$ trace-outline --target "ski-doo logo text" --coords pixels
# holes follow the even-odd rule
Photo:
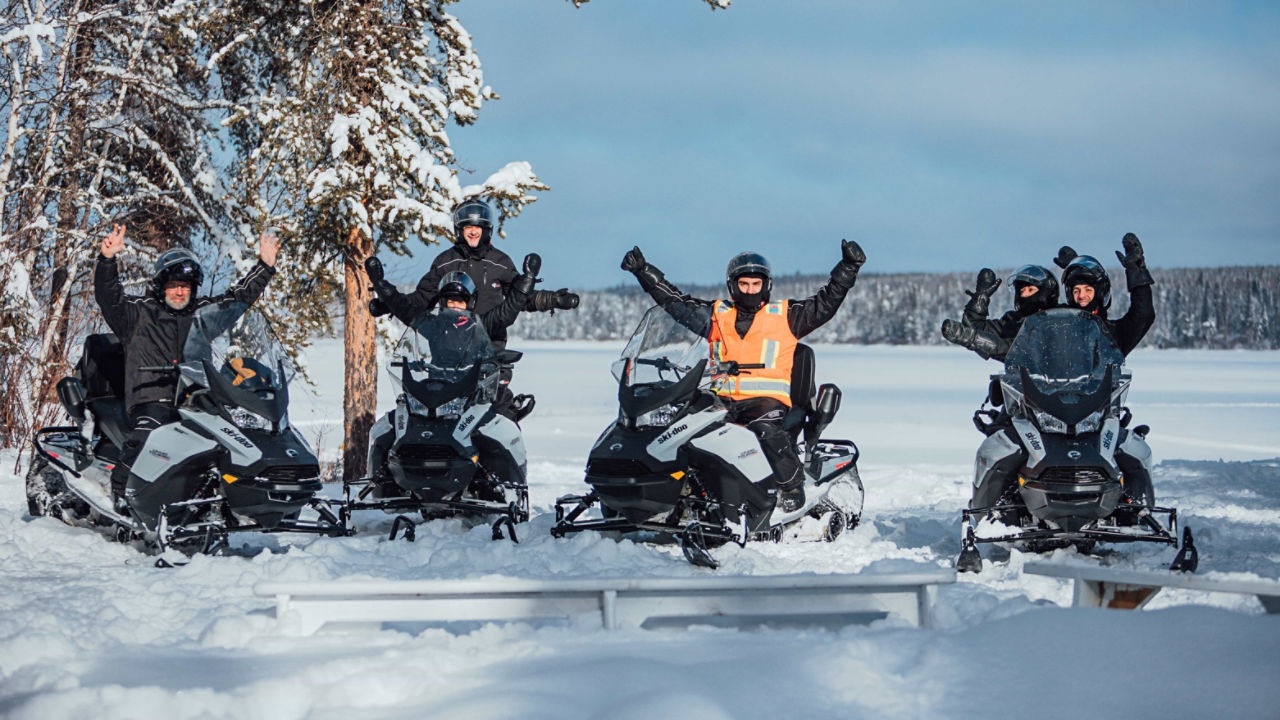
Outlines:
[[[1104,447],[1111,447],[1113,443],[1115,436],[1113,430],[1106,430],[1108,431],[1104,434],[1102,442]]]
[[[231,438],[238,444],[247,449],[254,449],[255,446],[252,443],[229,427],[220,428],[221,432],[227,435]]]
[[[1031,448],[1036,451],[1041,451],[1042,447],[1039,438],[1033,433],[1025,433],[1023,437],[1024,437]]]
[[[470,414],[461,421],[457,426],[456,432],[465,434],[471,425],[478,417],[474,414]]]
[[[689,427],[688,423],[684,423],[669,430],[657,439],[657,443],[660,445],[664,443],[687,430]]]
[[[160,450],[154,449],[149,451],[150,455],[151,455],[167,462],[171,460],[170,456],[166,453]]]

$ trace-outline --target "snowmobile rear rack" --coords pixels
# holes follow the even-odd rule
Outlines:
[[[702,624],[724,625],[799,624],[844,625],[869,623],[893,615],[921,628],[929,626],[935,586],[955,582],[955,571],[922,565],[919,571],[906,573],[804,574],[777,576],[701,576],[680,578],[549,579],[497,578],[411,581],[354,581],[299,583],[265,582],[254,585],[255,595],[276,598],[276,618],[287,632],[308,635],[329,623],[500,621],[537,621],[594,616],[607,631],[623,627],[657,629]]]
[[[1023,566],[1023,573],[1074,580],[1073,607],[1103,607],[1119,609],[1139,609],[1146,605],[1160,589],[1167,587],[1201,591],[1253,595],[1257,597],[1268,614],[1280,614],[1280,580],[1231,580],[1192,575],[1171,571],[1148,571],[1088,565],[1033,562]]]

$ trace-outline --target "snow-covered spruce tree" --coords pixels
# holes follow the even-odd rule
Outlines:
[[[374,253],[405,254],[411,237],[431,242],[452,236],[450,209],[469,195],[486,195],[506,220],[536,199],[529,192],[545,189],[526,162],[509,163],[478,186],[460,187],[456,162],[445,128],[451,123],[471,124],[484,101],[496,97],[484,82],[469,36],[457,19],[444,11],[445,2],[429,0],[321,2],[284,0],[272,3],[233,2],[210,16],[205,28],[227,96],[243,108],[226,122],[242,154],[237,170],[261,222],[285,228],[276,300],[270,311],[286,318],[292,343],[303,343],[308,335],[331,330],[331,293],[341,291],[344,310],[344,478],[353,479],[363,475],[368,434],[376,408],[376,329],[366,306],[371,298],[362,263]]]
[[[4,445],[20,440],[54,408],[50,388],[64,370],[75,341],[98,316],[92,300],[91,273],[99,239],[112,221],[129,225],[131,248],[125,261],[143,265],[156,251],[174,245],[239,245],[207,149],[212,130],[204,114],[218,104],[206,102],[207,73],[194,60],[194,34],[183,30],[182,19],[190,2],[67,0],[60,2],[12,2],[0,32],[5,61],[0,76],[6,84],[4,154],[0,158],[0,204],[4,211],[0,240],[18,266],[4,272],[24,277],[27,290],[25,325],[12,339],[22,347],[2,356]]]

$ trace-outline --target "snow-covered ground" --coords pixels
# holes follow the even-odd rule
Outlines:
[[[347,539],[253,535],[239,540],[238,557],[198,557],[185,567],[161,571],[136,551],[52,520],[28,518],[13,450],[0,452],[0,717],[31,718],[492,718],[809,717],[872,718],[1279,717],[1280,616],[1266,616],[1254,597],[1165,590],[1142,612],[1071,609],[1068,583],[1018,572],[1029,556],[1018,553],[938,591],[934,629],[917,630],[892,620],[840,629],[605,631],[560,625],[405,626],[298,638],[277,631],[272,601],[253,596],[251,587],[260,580],[415,579],[499,576],[539,578],[688,576],[708,571],[689,567],[677,550],[582,534],[558,541],[548,535],[554,498],[583,490],[582,467],[591,442],[616,413],[609,367],[621,344],[512,342],[526,353],[516,372],[515,390],[536,393],[539,406],[525,424],[534,515],[517,544],[490,541],[488,528],[445,519],[419,527],[416,543],[386,541],[387,516],[357,514],[363,533]],[[844,389],[844,408],[826,435],[857,440],[867,495],[864,523],[835,542],[718,548],[722,575],[888,571],[921,563],[948,568],[958,550],[959,509],[967,501],[973,452],[981,437],[968,420],[996,366],[952,348],[818,347],[819,378]],[[1202,574],[1280,579],[1280,352],[1139,351],[1132,356],[1134,421],[1151,425],[1158,495],[1197,533]],[[294,418],[327,458],[337,457],[341,416],[341,350],[335,341],[323,341],[308,355],[318,391],[295,390]],[[1123,566],[1161,567],[1173,551],[1154,547],[1120,547],[1107,560]],[[1050,562],[1095,562],[1061,550]]]

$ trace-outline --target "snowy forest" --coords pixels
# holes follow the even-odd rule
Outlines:
[[[1244,267],[1153,270],[1156,322],[1143,341],[1142,347],[1226,349],[1280,349],[1280,266]],[[923,274],[885,274],[863,273],[834,319],[807,338],[813,342],[865,344],[945,345],[939,329],[944,318],[958,319],[967,298],[963,290],[973,287],[973,273]],[[606,290],[584,292],[580,309],[548,315],[521,314],[511,334],[528,339],[611,339],[628,337],[650,302],[636,284]],[[777,278],[773,298],[805,298],[827,281],[823,275],[803,275]],[[1121,317],[1129,305],[1122,271],[1113,270],[1111,318]],[[680,286],[685,293],[702,298],[724,297],[723,285]],[[1012,296],[1003,286],[992,299],[992,317],[1011,309]]]

